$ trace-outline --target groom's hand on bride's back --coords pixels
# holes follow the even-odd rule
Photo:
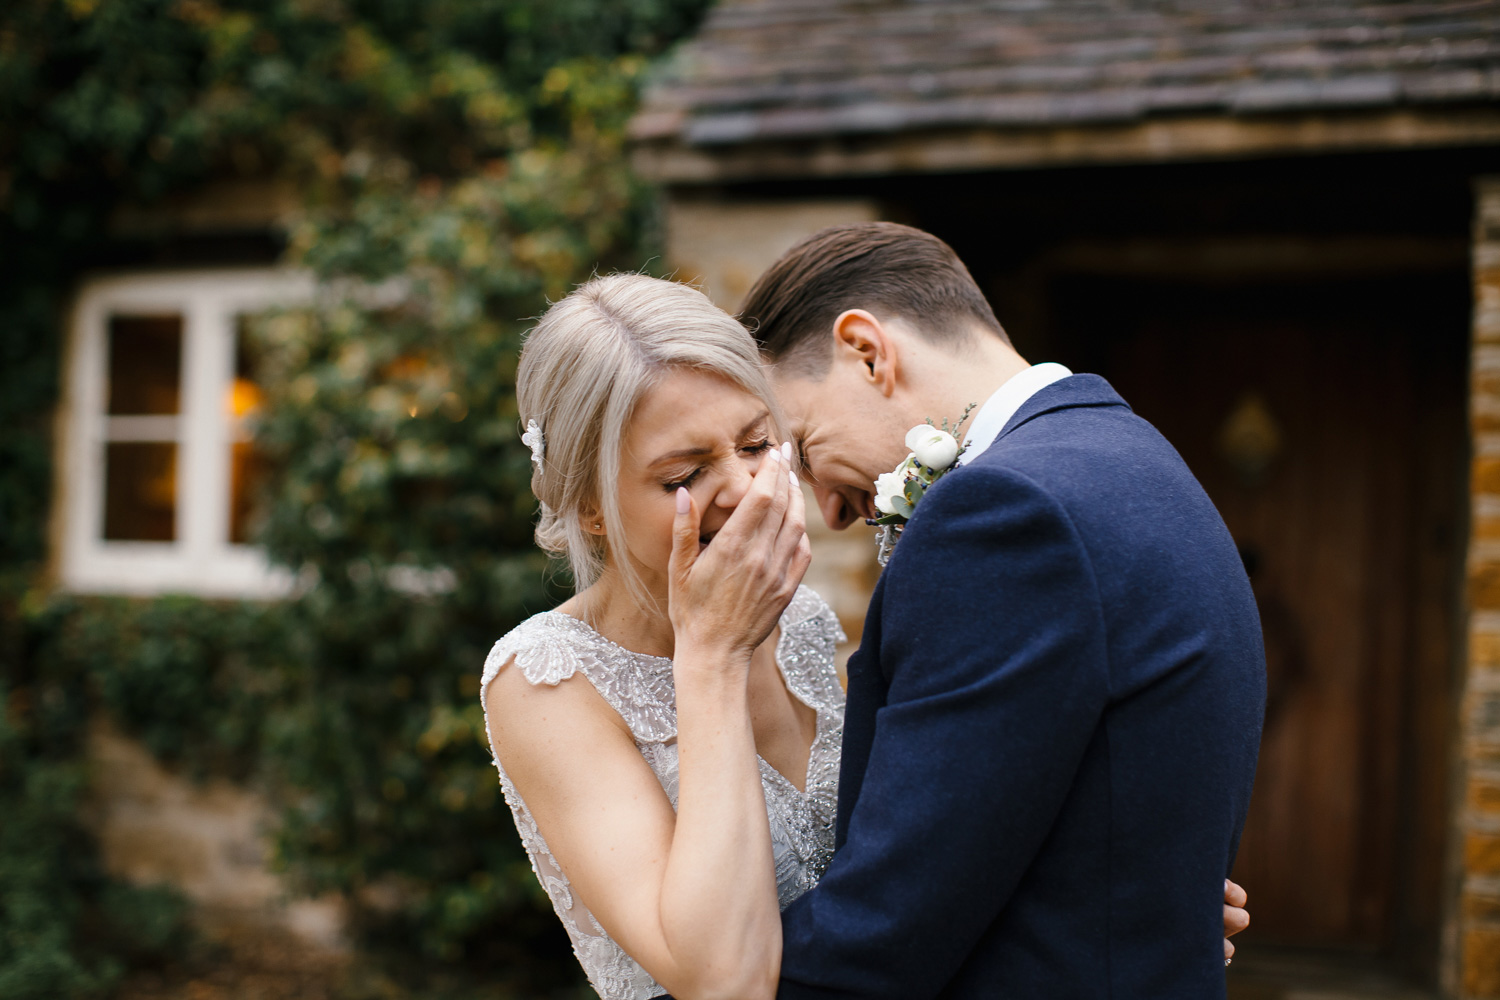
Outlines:
[[[812,558],[805,530],[805,507],[800,487],[790,469],[790,446],[768,450],[744,496],[722,526],[705,543],[701,512],[689,490],[679,487],[669,570],[669,612],[678,646],[714,647],[747,656],[770,635],[795,592]]]

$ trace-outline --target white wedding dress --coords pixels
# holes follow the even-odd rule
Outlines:
[[[817,725],[803,793],[761,758],[760,770],[770,823],[779,900],[782,909],[816,883],[832,856],[844,699],[835,668],[834,646],[844,638],[834,613],[814,591],[802,586],[781,618],[776,657],[789,691],[817,713]],[[654,772],[675,809],[678,797],[678,765],[672,660],[628,651],[607,639],[580,620],[556,611],[533,616],[496,642],[485,663],[480,695],[511,658],[530,683],[555,685],[580,673],[625,720],[644,759]],[[571,939],[573,948],[590,982],[603,1000],[647,1000],[667,992],[614,942],[575,895],[526,806],[499,761],[495,760],[503,792],[534,870]]]

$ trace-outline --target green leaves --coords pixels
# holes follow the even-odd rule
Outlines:
[[[512,381],[524,321],[595,271],[646,263],[653,196],[627,169],[623,133],[649,60],[696,24],[707,0],[393,0],[368,5],[277,0],[24,0],[0,8],[0,294],[0,587],[0,691],[25,708],[25,737],[0,737],[0,900],[49,901],[47,921],[0,912],[0,996],[85,995],[171,936],[170,906],[142,897],[113,899],[69,865],[89,854],[73,816],[83,720],[101,709],[164,759],[188,769],[251,777],[283,806],[276,859],[294,888],[344,893],[364,939],[421,977],[462,976],[526,996],[577,982],[576,966],[518,845],[479,731],[476,677],[490,643],[519,620],[556,602],[562,593],[532,543],[528,456],[518,440]],[[273,466],[260,521],[260,543],[305,584],[297,599],[278,605],[37,598],[35,614],[20,614],[20,598],[44,551],[51,455],[48,417],[56,400],[63,306],[79,270],[122,255],[108,224],[122,204],[155,219],[160,199],[216,178],[279,179],[302,200],[286,258],[323,278],[325,293],[314,308],[270,314],[253,324],[264,397],[256,438]],[[88,915],[134,908],[148,940],[115,948],[78,933]],[[14,927],[34,935],[21,950],[4,950]]]

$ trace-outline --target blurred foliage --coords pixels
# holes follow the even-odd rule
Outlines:
[[[0,714],[0,996],[17,1000],[98,996],[108,991],[126,967],[161,964],[189,943],[183,901],[167,889],[126,886],[107,880],[99,868],[97,852],[78,817],[86,798],[87,774],[79,753],[92,706],[90,671],[102,674],[119,662],[112,647],[91,658],[66,649],[68,630],[89,619],[68,603],[29,601],[23,609],[11,604],[5,610],[25,617],[4,619],[5,712]],[[100,620],[123,622],[131,616],[105,614]],[[83,626],[102,639],[98,622]]]
[[[89,719],[99,710],[183,770],[251,779],[284,808],[276,854],[291,886],[348,898],[362,942],[387,962],[386,992],[466,982],[532,996],[574,988],[578,972],[517,842],[484,749],[476,674],[489,644],[526,614],[549,605],[547,567],[531,546],[528,453],[519,445],[511,384],[523,321],[596,269],[641,266],[649,256],[651,196],[626,169],[622,137],[647,60],[695,25],[707,0],[15,0],[0,7],[0,270],[0,596],[0,997],[104,995],[123,969],[180,943],[181,907],[169,894],[108,884],[78,814],[88,780],[81,756]],[[51,477],[50,429],[66,300],[83,270],[159,253],[138,235],[125,251],[111,224],[121,206],[150,209],[206,180],[277,177],[303,198],[286,257],[321,278],[317,303],[264,318],[253,331],[266,399],[256,436],[272,467],[259,538],[299,582],[294,598],[271,606],[170,597],[141,602],[51,594],[40,575]]]

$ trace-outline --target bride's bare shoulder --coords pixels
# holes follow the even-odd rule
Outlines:
[[[589,652],[584,635],[574,634],[578,620],[557,611],[530,618],[496,642],[486,661],[482,682],[482,698],[490,735],[498,754],[501,742],[512,742],[507,737],[527,738],[532,729],[539,734],[548,730],[582,732],[601,723],[626,732],[624,722],[602,697],[585,674]]]
[[[493,755],[535,814],[551,815],[550,799],[556,795],[567,796],[567,790],[585,770],[611,760],[631,764],[640,760],[627,727],[585,678],[576,675],[553,686],[530,683],[519,670],[503,669],[484,692],[486,730]]]

